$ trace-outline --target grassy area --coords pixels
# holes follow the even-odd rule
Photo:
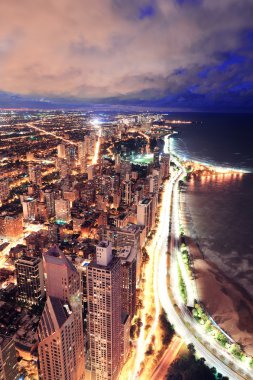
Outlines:
[[[179,265],[178,266],[178,284],[180,292],[180,294],[182,298],[184,303],[186,304],[187,302],[187,292],[185,283],[183,279],[181,271]]]
[[[229,339],[227,335],[220,330],[213,324],[208,315],[201,305],[200,305],[196,303],[193,310],[193,316],[197,322],[204,326],[207,333],[213,336],[218,343],[225,348],[236,358],[242,361],[246,361],[247,356],[246,355],[243,350],[238,344],[234,343]],[[252,358],[248,358],[250,364],[253,368],[253,360]]]

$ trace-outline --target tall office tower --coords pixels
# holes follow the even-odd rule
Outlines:
[[[137,205],[141,199],[142,199],[144,194],[143,185],[140,185],[136,187],[134,193],[134,199],[135,205]]]
[[[60,178],[62,179],[66,177],[71,174],[71,168],[69,164],[67,159],[59,158],[57,160],[57,166],[56,164],[58,171],[59,169]]]
[[[20,198],[22,204],[23,212],[23,217],[24,221],[33,221],[36,219],[37,213],[37,200],[31,196],[21,195]]]
[[[126,175],[126,179],[123,181],[122,186],[122,201],[123,201],[125,205],[130,205],[132,202],[132,183],[130,179],[130,174],[128,173]]]
[[[130,319],[132,319],[135,313],[136,309],[136,263],[137,257],[135,248],[130,246],[120,247],[117,251],[117,256],[120,258],[122,267],[122,278],[121,289],[122,307],[122,311],[130,316]]]
[[[47,301],[39,324],[38,331],[40,343],[38,347],[40,367],[40,372],[42,380],[83,380],[85,371],[84,362],[84,340],[83,333],[82,304],[80,290],[80,277],[76,269],[73,265],[55,245],[44,256],[44,262],[46,278]]]
[[[44,223],[45,222],[48,220],[48,214],[45,200],[39,200],[37,203],[37,220]]]
[[[84,143],[85,155],[88,156],[90,155],[90,138],[89,136],[85,136],[84,139]]]
[[[37,165],[29,164],[28,169],[29,174],[29,178],[30,182],[31,182],[37,185],[38,186],[42,186],[42,181],[41,166]]]
[[[59,199],[55,199],[55,218],[66,223],[68,223],[71,219],[70,207],[70,203],[69,200]]]
[[[5,179],[0,182],[0,202],[1,202],[5,201],[8,197],[10,192],[9,184],[9,180],[7,179]]]
[[[87,303],[88,299],[87,290],[87,275],[88,267],[91,261],[92,260],[86,259],[76,266],[79,274],[80,276],[81,289],[82,297],[83,314],[84,324],[85,329],[87,326]]]
[[[66,149],[65,144],[61,143],[63,144],[59,144],[57,147],[57,156],[60,158],[64,158],[62,159],[66,158]]]
[[[166,154],[164,153],[161,158],[161,164],[162,178],[168,178],[170,173],[170,154]]]
[[[15,380],[19,379],[18,367],[14,340],[10,337],[0,335],[0,379],[3,380]]]
[[[120,291],[121,283],[121,264],[119,258],[113,258],[111,244],[107,241],[101,241],[96,248],[96,261],[91,263],[88,267],[87,278],[88,310],[88,335],[91,370],[96,380],[114,380],[118,379],[122,363],[121,358],[121,295]]]
[[[153,162],[155,167],[159,167],[160,159],[160,149],[157,147],[154,148],[154,153]]]
[[[88,178],[89,182],[91,180],[93,180],[95,169],[94,170],[94,165],[90,165],[88,168]]]
[[[54,216],[55,214],[55,200],[54,191],[51,189],[46,189],[43,193],[45,200],[46,204],[47,212],[49,218]]]
[[[13,240],[17,239],[23,236],[23,221],[22,214],[17,214],[19,215],[13,215],[1,216],[0,219],[0,236]]]
[[[130,174],[132,169],[132,163],[131,165],[130,161],[124,160],[126,161],[121,161],[120,168],[120,173],[121,179],[125,179],[126,178],[126,174]]]
[[[87,151],[86,142],[84,141],[82,141],[78,143],[78,161],[80,165],[81,169],[81,172],[84,173],[87,171]]]
[[[120,173],[121,165],[121,158],[120,154],[116,154],[115,159],[115,171],[116,173]]]
[[[153,207],[152,202],[153,204],[153,198],[144,198],[137,206],[137,224],[144,226],[145,226],[146,230],[146,236],[147,236],[153,226]]]
[[[157,175],[151,175],[149,178],[149,191],[150,193],[154,193],[158,194],[159,190],[159,176]]]
[[[48,295],[47,301],[42,314],[38,329],[39,338],[40,342],[38,347],[41,379],[46,380],[84,380],[85,367],[84,358],[84,343],[83,336],[81,304],[78,300],[78,309],[74,302],[65,301]]]
[[[68,145],[66,148],[66,158],[68,163],[71,168],[75,167],[76,163],[76,146],[74,145]]]
[[[44,284],[43,269],[42,260],[38,257],[26,257],[26,256],[17,260],[15,264],[17,281],[18,293],[18,300],[24,302],[29,306],[34,305],[39,305],[41,301],[44,296]]]
[[[136,253],[137,261],[137,280],[139,279],[141,266],[141,247],[143,246],[142,237],[142,227],[135,224],[128,223],[126,227],[122,228],[115,228],[109,227],[104,229],[102,233],[102,239],[111,241],[113,248],[117,250],[122,247],[129,246],[133,247]]]

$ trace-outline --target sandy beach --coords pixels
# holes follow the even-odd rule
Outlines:
[[[204,304],[208,312],[216,322],[231,338],[242,346],[248,355],[253,355],[253,302],[250,296],[244,289],[234,282],[214,263],[206,258],[201,250],[190,214],[187,210],[186,198],[183,192],[180,198],[181,222],[185,232],[187,246],[188,246],[193,263],[199,300]]]

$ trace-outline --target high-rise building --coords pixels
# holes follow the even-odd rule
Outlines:
[[[159,176],[157,175],[151,175],[149,178],[149,192],[152,193],[156,193],[156,195],[159,191]]]
[[[69,300],[73,296],[79,293],[80,289],[80,280],[78,272],[74,266],[59,249],[57,246],[52,246],[43,256],[44,262],[44,266],[46,277],[46,287],[47,297],[48,295],[65,300]],[[56,286],[57,283],[60,286]]]
[[[88,266],[87,279],[88,309],[88,330],[89,350],[91,369],[95,380],[114,380],[118,379],[122,363],[121,352],[121,338],[122,334],[121,315],[121,292],[119,291],[121,286],[121,263],[119,258],[113,258],[111,244],[107,241],[101,241],[96,248],[96,260]]]
[[[39,355],[39,368],[42,380],[84,380],[84,348],[81,312],[78,320],[75,308],[70,302],[61,300],[61,299],[49,296],[45,305],[39,325],[38,331],[40,342],[38,347]]]
[[[30,163],[28,167],[29,177],[30,182],[36,184],[38,186],[42,186],[42,181],[41,166],[39,165],[34,165]]]
[[[44,296],[44,284],[43,269],[42,260],[38,257],[32,257],[24,256],[16,261],[15,264],[17,281],[18,293],[18,300],[25,303],[29,306],[34,305],[39,305],[39,304]]]
[[[51,189],[46,189],[43,193],[45,200],[46,204],[47,212],[49,218],[54,216],[55,214],[55,202],[54,191]]]
[[[136,253],[134,247],[129,246],[120,247],[117,251],[117,257],[119,257],[121,261],[122,269],[121,297],[122,301],[122,312],[130,316],[130,319],[132,319],[135,313],[136,307],[136,262],[137,258]]]
[[[154,154],[153,159],[154,167],[159,167],[160,159],[160,149],[157,147],[155,147],[154,150]]]
[[[137,224],[144,226],[145,226],[146,230],[146,236],[147,236],[153,226],[153,204],[152,206],[153,201],[151,197],[147,198],[145,198],[141,201],[139,203],[137,207]]]
[[[59,158],[64,158],[62,159],[66,158],[66,149],[65,144],[61,143],[63,144],[59,144],[57,147],[57,154]]]
[[[116,154],[115,159],[115,171],[116,173],[120,173],[121,163],[121,158],[120,154]]]
[[[37,199],[33,198],[35,197],[25,195],[21,195],[20,198],[22,204],[23,212],[23,220],[26,221],[33,221],[36,219],[37,213]]]
[[[80,289],[80,278],[79,274],[74,266],[55,245],[48,252],[44,254],[44,264],[46,276],[46,281],[47,301],[38,328],[39,338],[40,342],[38,347],[40,367],[40,372],[42,380],[83,380],[85,371],[84,356],[84,339],[83,332],[82,303]]]
[[[161,158],[161,164],[162,178],[168,178],[170,173],[170,154],[166,154],[164,153]]]
[[[61,199],[56,199],[55,202],[55,213],[56,219],[64,222],[67,223],[71,220],[70,205],[70,204],[69,200]]]
[[[139,278],[141,265],[141,248],[143,244],[142,239],[142,227],[132,223],[128,223],[124,228],[114,228],[110,227],[106,228],[102,231],[102,239],[111,241],[113,248],[117,250],[122,247],[129,246],[133,247],[136,253],[137,259],[137,279]]]
[[[14,340],[10,337],[0,335],[0,379],[3,380],[17,380],[19,377],[17,360]]]
[[[87,170],[88,170],[88,178],[89,182],[91,180],[93,180],[94,174],[94,166],[92,165],[90,165]]]
[[[127,172],[125,181],[123,181],[122,186],[122,201],[125,203],[123,204],[130,205],[132,202],[132,183],[130,179],[130,174],[128,173]]]
[[[0,181],[0,202],[1,202],[5,201],[8,197],[10,192],[9,181],[8,179],[3,179],[5,180]]]
[[[57,166],[56,164],[58,171],[59,169],[60,177],[61,179],[66,177],[71,174],[71,168],[69,163],[67,159],[63,158],[57,158],[57,162],[56,160]]]

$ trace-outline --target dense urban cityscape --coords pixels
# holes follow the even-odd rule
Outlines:
[[[199,299],[194,279],[194,257],[197,249],[187,238],[188,219],[184,201],[184,188],[192,176],[242,176],[240,172],[209,167],[179,160],[170,150],[170,140],[176,132],[175,125],[189,125],[190,120],[174,120],[165,114],[126,114],[64,111],[1,111],[0,130],[1,139],[0,226],[1,243],[0,248],[0,316],[0,379],[93,380],[139,379],[175,379],[169,370],[175,360],[189,350],[198,353],[221,379],[251,379],[252,360],[212,319]],[[202,361],[203,371],[209,369]]]

